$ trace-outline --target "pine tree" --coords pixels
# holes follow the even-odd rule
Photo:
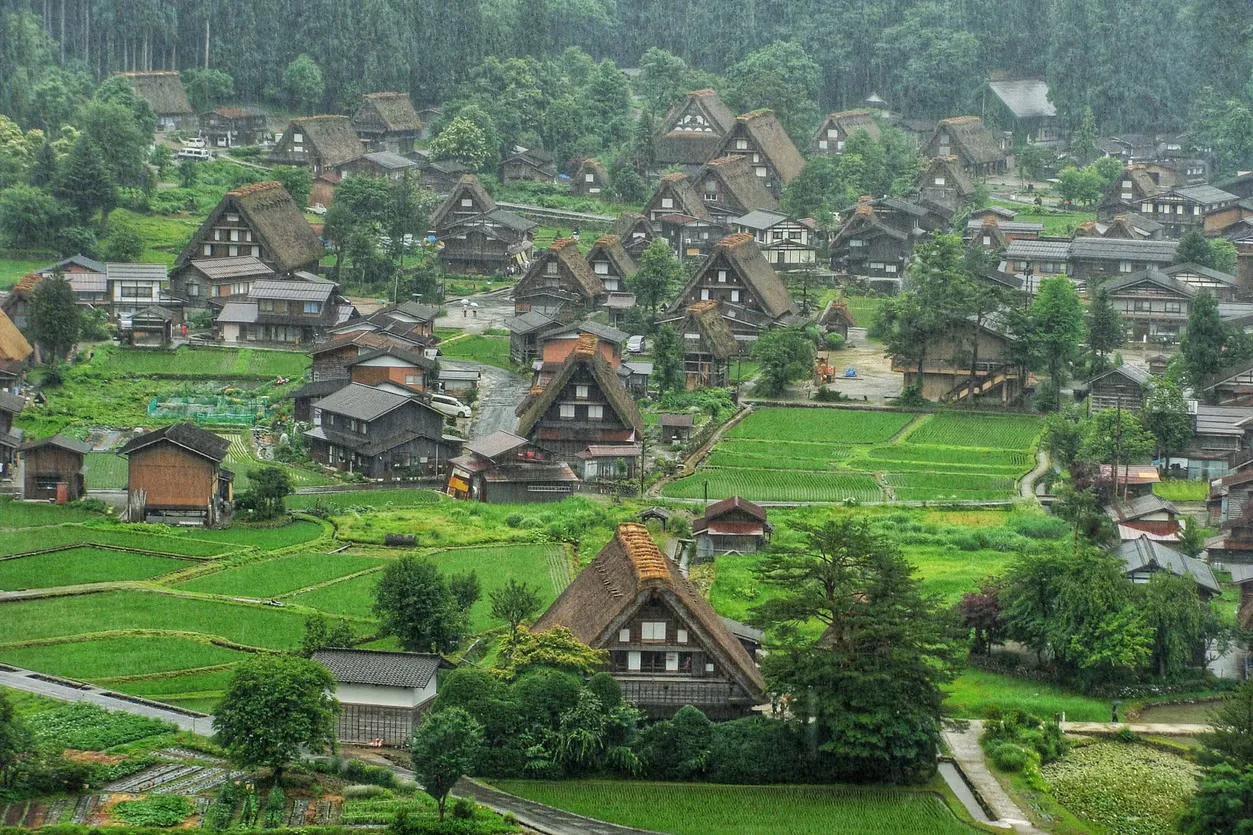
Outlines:
[[[81,324],[81,312],[76,303],[76,297],[68,281],[60,275],[54,275],[40,281],[33,294],[30,330],[34,339],[44,351],[50,365],[55,366],[58,361],[64,358],[78,340]]]
[[[1220,317],[1217,300],[1212,293],[1206,291],[1199,294],[1193,303],[1185,332],[1180,344],[1180,352],[1187,381],[1198,390],[1205,379],[1211,374],[1221,369],[1226,362],[1223,355],[1228,339],[1227,329]]]
[[[93,143],[85,136],[80,136],[75,142],[66,158],[61,164],[54,195],[75,208],[81,223],[88,223],[97,212],[101,212],[101,229],[105,225],[108,213],[116,203],[116,191],[111,177]]]
[[[1086,337],[1091,356],[1089,363],[1089,374],[1094,376],[1104,370],[1106,356],[1121,347],[1125,342],[1126,336],[1122,316],[1113,306],[1111,296],[1108,290],[1102,287],[1096,291],[1089,306],[1086,318]]]
[[[1203,267],[1212,268],[1214,253],[1205,236],[1199,231],[1194,230],[1186,233],[1180,239],[1174,255],[1173,264],[1196,264]]]

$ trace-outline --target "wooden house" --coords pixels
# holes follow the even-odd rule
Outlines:
[[[645,527],[637,523],[621,523],[613,539],[575,579],[532,627],[534,633],[565,626],[578,640],[610,654],[611,671],[627,701],[654,717],[669,716],[685,705],[694,705],[714,720],[744,716],[765,697],[765,683],[755,662],[698,590],[656,546]]]
[[[667,311],[673,317],[700,301],[713,301],[718,304],[720,314],[738,339],[752,341],[765,327],[792,322],[796,316],[796,307],[787,288],[761,252],[750,234],[734,234],[721,239]]]
[[[250,255],[244,256],[190,260],[183,268],[176,271],[171,279],[171,292],[184,300],[187,308],[203,308],[222,305],[228,302],[245,300],[254,282],[273,279],[277,277],[274,269],[261,260]]]
[[[369,330],[363,330],[334,336],[328,341],[316,345],[309,351],[312,358],[311,379],[315,382],[330,380],[348,380],[352,377],[348,367],[362,356],[375,351],[384,351],[394,348],[407,351],[421,350],[420,344],[392,334]]]
[[[1172,450],[1163,469],[1169,476],[1208,481],[1227,475],[1231,470],[1232,457],[1249,448],[1253,433],[1253,408],[1242,406],[1216,406],[1203,403],[1190,403],[1189,408],[1194,416],[1193,436],[1182,450]]]
[[[1198,394],[1217,405],[1230,406],[1253,406],[1253,360],[1241,360],[1216,372],[1203,381]]]
[[[84,456],[91,451],[91,447],[78,440],[60,435],[24,443],[18,448],[23,462],[23,499],[30,500],[76,501],[86,496],[86,486],[84,472]]]
[[[1162,273],[1189,286],[1198,293],[1209,292],[1220,302],[1235,302],[1240,291],[1236,276],[1201,266],[1194,263],[1174,265],[1161,269]]]
[[[1239,589],[1239,597],[1237,605],[1237,617],[1236,621],[1239,628],[1248,632],[1253,632],[1253,566],[1245,565],[1231,565],[1230,570],[1232,581]]]
[[[500,431],[466,442],[465,453],[452,459],[446,491],[453,498],[493,503],[530,503],[560,501],[580,489],[579,478],[567,463],[555,460],[549,452],[510,432]]]
[[[558,460],[577,465],[577,455],[592,446],[618,446],[638,443],[643,434],[643,423],[634,399],[607,359],[601,354],[600,341],[594,334],[586,333],[580,336],[575,348],[552,380],[540,390],[535,388],[517,409],[518,421],[517,433],[535,445],[550,452]]]
[[[1002,252],[1013,240],[1038,240],[1043,228],[1043,223],[1010,220],[1006,221],[985,215],[981,220],[971,219],[968,223],[963,237],[967,244],[977,246],[989,252]]]
[[[398,92],[377,92],[364,95],[359,107],[351,119],[351,126],[367,149],[376,152],[387,152],[398,155],[410,153],[422,132],[422,123],[407,94]]]
[[[164,348],[169,346],[173,340],[175,313],[168,308],[158,305],[151,305],[135,312],[130,318],[130,345],[138,347],[147,347]]]
[[[1171,167],[1149,162],[1137,162],[1127,166],[1120,177],[1110,185],[1097,203],[1097,216],[1099,220],[1108,220],[1117,216],[1141,212],[1146,201],[1163,192],[1188,185],[1184,176]]]
[[[416,183],[420,175],[417,163],[410,159],[390,151],[376,151],[368,153],[339,165],[335,170],[341,181],[352,176],[369,176],[399,182],[412,175]]]
[[[23,441],[23,431],[14,426],[14,422],[25,406],[25,399],[5,389],[0,388],[0,475],[8,475],[17,459],[17,452]]]
[[[862,200],[836,234],[830,245],[832,269],[866,282],[871,288],[883,292],[894,293],[898,291],[915,244],[925,233],[916,214],[887,212],[867,200]]]
[[[289,346],[305,346],[328,339],[331,330],[356,315],[355,308],[336,294],[339,285],[328,281],[266,280],[254,282],[245,301],[226,303],[214,318],[216,337],[227,345],[240,345],[252,343],[271,343]]]
[[[210,147],[217,148],[231,148],[256,145],[260,144],[269,137],[267,113],[263,110],[255,107],[220,107],[198,115],[200,132]]]
[[[1239,205],[1240,198],[1213,186],[1202,184],[1166,189],[1144,197],[1133,210],[1163,225],[1166,238],[1180,238],[1189,231],[1198,230],[1206,234],[1217,234],[1232,223],[1240,219],[1242,215]]]
[[[685,388],[692,390],[709,387],[726,387],[729,383],[729,367],[731,362],[740,352],[740,345],[727,321],[723,316],[716,301],[706,300],[688,306],[680,316],[665,320],[662,324],[671,324],[681,334],[684,359]]]
[[[628,211],[621,214],[612,224],[609,233],[618,239],[623,248],[633,259],[637,259],[650,242],[658,235],[658,231],[650,220],[642,214]]]
[[[1202,560],[1187,556],[1147,536],[1142,536],[1135,540],[1123,543],[1111,552],[1123,562],[1125,575],[1135,584],[1147,584],[1155,573],[1165,571],[1179,576],[1190,577],[1196,582],[1198,592],[1203,602],[1221,594],[1221,589],[1209,565]]]
[[[324,172],[332,172],[339,166],[362,155],[366,150],[358,136],[349,117],[337,115],[320,115],[292,119],[270,154],[267,161],[273,165],[291,165],[309,168],[315,176]]]
[[[847,301],[834,299],[827,303],[817,321],[818,328],[825,334],[836,333],[847,341],[849,337],[849,331],[851,327],[856,327],[857,323],[849,310]]]
[[[1217,529],[1227,528],[1253,510],[1253,470],[1246,464],[1241,468],[1233,471],[1210,483],[1210,490],[1206,500],[1208,526]],[[1246,451],[1242,450],[1229,459],[1229,463],[1246,457]]]
[[[1041,240],[1017,239],[1008,242],[1002,255],[999,271],[1016,277],[1022,281],[1022,289],[1029,295],[1034,295],[1042,279],[1066,275],[1068,271],[1068,262],[1072,241],[1049,239]]]
[[[684,174],[675,172],[662,177],[656,190],[644,206],[644,215],[655,224],[670,216],[679,215],[708,220],[710,216],[707,208],[689,180]]]
[[[576,195],[594,197],[604,195],[610,190],[611,184],[607,170],[600,160],[593,158],[585,158],[575,171],[571,184],[571,192]]]
[[[672,252],[676,253],[681,263],[694,259],[701,260],[708,256],[717,242],[727,234],[727,227],[724,222],[711,216],[697,217],[684,214],[664,215],[659,222],[660,235],[667,241]]]
[[[552,245],[538,254],[514,289],[514,307],[516,316],[534,311],[564,322],[574,321],[592,313],[604,302],[607,292],[604,284],[578,249],[577,241],[568,238],[554,241]]]
[[[801,271],[814,268],[817,263],[817,225],[810,219],[796,220],[780,212],[759,209],[729,220],[732,232],[738,234],[750,234],[768,262],[779,272]]]
[[[337,741],[352,745],[383,745],[402,748],[410,744],[421,715],[430,707],[437,694],[438,670],[450,666],[440,655],[392,651],[367,650],[347,648],[328,648],[315,651],[311,659],[326,668],[336,683],[333,694],[340,707],[337,729]]]
[[[922,396],[930,400],[953,402],[976,400],[988,403],[1012,403],[1021,396],[1023,384],[1022,370],[1014,360],[1015,338],[992,316],[968,331],[949,334],[928,342],[921,371],[916,360],[892,357],[892,370],[904,374],[904,386],[919,386]],[[974,339],[978,340],[978,363],[972,363]]]
[[[1132,339],[1136,341],[1172,342],[1177,340],[1186,326],[1197,291],[1189,285],[1153,267],[1128,274],[1106,282],[1101,286],[1109,292],[1113,306],[1120,313]]]
[[[629,282],[638,268],[633,258],[625,250],[617,236],[607,233],[596,240],[586,256],[586,261],[591,265],[592,271],[601,282],[607,293],[624,293],[629,291]]]
[[[805,166],[805,160],[773,112],[769,110],[760,110],[738,116],[719,146],[714,158],[726,156],[746,156],[751,165],[752,170],[776,199],[781,196],[783,188],[800,174]]]
[[[710,161],[695,173],[692,178],[693,187],[704,203],[710,216],[725,223],[732,218],[758,210],[775,210],[778,206],[777,200],[770,192],[761,178],[755,175],[746,156],[724,156]]]
[[[497,207],[495,202],[474,175],[464,175],[431,218],[431,224],[443,246],[439,258],[448,271],[476,274],[504,273],[508,269],[523,270],[531,258],[533,234],[537,224]]]
[[[1048,83],[1041,79],[1017,79],[1013,80],[992,78],[980,88],[978,96],[981,117],[987,122],[1000,127],[1012,134],[1014,144],[1055,142],[1062,137],[1055,106],[1049,97]]]
[[[555,183],[558,178],[556,165],[551,154],[543,150],[535,149],[516,148],[514,152],[502,160],[500,168],[500,179],[502,183],[522,182]]]
[[[44,280],[44,276],[36,273],[31,273],[22,277],[9,291],[6,295],[0,297],[0,309],[15,326],[20,331],[24,333],[30,328],[34,292],[40,282]]]
[[[577,324],[567,324],[550,329],[539,337],[539,354],[532,364],[533,386],[544,387],[559,373],[570,356],[577,349],[586,334],[596,337],[596,351],[616,370],[622,363],[622,356],[629,334],[616,328],[590,319]]]
[[[844,152],[845,143],[856,131],[863,131],[871,140],[878,141],[882,133],[870,110],[862,109],[836,112],[830,113],[819,127],[815,135],[811,148],[812,153],[823,155],[838,155]]]
[[[350,381],[369,386],[375,386],[385,383],[416,393],[427,391],[433,382],[432,373],[436,363],[426,357],[424,353],[389,346],[382,349],[362,353],[347,365]]]
[[[1241,589],[1241,606],[1238,617],[1243,628],[1253,627],[1253,608],[1248,602],[1253,596],[1253,545],[1253,514],[1247,513],[1241,517],[1232,519],[1228,527],[1208,543],[1207,552],[1212,563],[1223,566],[1231,572],[1233,580]]]
[[[931,203],[951,215],[972,203],[976,196],[976,185],[970,175],[961,165],[956,155],[933,158],[919,177],[918,186],[919,200]]]
[[[713,90],[704,89],[690,92],[683,101],[671,108],[664,117],[654,137],[654,157],[658,165],[664,167],[675,165],[700,166],[714,157],[722,140],[735,122],[734,114]]]
[[[1178,242],[1167,240],[1125,240],[1095,237],[1082,237],[1072,240],[1067,259],[1067,273],[1071,278],[1096,285],[1106,278],[1123,276],[1140,271],[1153,269],[1158,271],[1171,264]]]
[[[1182,526],[1178,510],[1174,504],[1149,492],[1128,499],[1118,498],[1105,508],[1105,513],[1109,519],[1120,527],[1155,536],[1169,536],[1178,533]],[[1132,464],[1123,472],[1124,478],[1120,480],[1120,493],[1124,491],[1126,486],[1136,474],[1136,467]],[[1105,483],[1110,483],[1107,471]]]
[[[758,553],[768,542],[773,531],[764,508],[737,495],[708,505],[703,515],[692,524],[698,561],[708,561],[719,555]]]
[[[179,73],[175,71],[152,71],[148,72],[124,72],[117,74],[126,80],[136,95],[149,104],[157,119],[157,132],[165,132],[195,129],[194,111],[187,96]]]
[[[110,311],[120,330],[127,332],[131,331],[133,317],[139,311],[157,304],[172,314],[171,322],[182,322],[182,301],[171,297],[162,290],[163,286],[167,281],[167,269],[164,264],[106,263],[105,270]]]
[[[1165,227],[1153,219],[1137,214],[1120,214],[1106,220],[1086,221],[1075,227],[1073,237],[1097,237],[1130,240],[1163,240]]]
[[[693,424],[693,415],[689,412],[686,413],[661,413],[658,417],[658,423],[662,443],[672,444],[685,442],[690,440]]]
[[[335,339],[346,335],[367,332],[381,334],[404,342],[411,348],[430,345],[436,341],[434,334],[434,322],[439,313],[438,308],[412,301],[383,307],[367,317],[355,319],[333,330],[330,338]]]
[[[518,365],[525,366],[530,365],[540,354],[542,339],[546,334],[563,327],[563,323],[544,313],[537,311],[531,311],[505,320],[504,327],[510,331],[510,360]]]
[[[187,300],[190,306],[204,306],[215,298],[223,301],[246,295],[253,282],[270,277],[254,262],[234,259],[253,258],[274,273],[285,276],[300,270],[315,269],[326,250],[299,208],[279,182],[269,181],[241,187],[225,194],[179,254],[171,271],[171,291],[174,296]],[[216,267],[201,262],[231,259]]]
[[[421,184],[438,195],[447,195],[458,186],[462,178],[472,173],[464,164],[457,160],[442,160],[432,161],[415,151],[412,155],[406,155],[415,160],[421,173]]]
[[[976,116],[964,116],[940,120],[930,140],[922,148],[923,155],[930,158],[955,156],[960,166],[972,176],[979,177],[1004,173],[1007,167],[1007,155],[1002,141],[984,125],[982,119]]]
[[[223,508],[232,498],[233,473],[221,467],[229,446],[228,441],[191,423],[179,423],[145,433],[131,439],[117,452],[128,459],[128,520],[134,522],[198,523],[211,524],[221,517]]]
[[[15,393],[23,380],[26,367],[34,352],[32,347],[18,328],[10,319],[4,310],[0,308],[0,392],[10,392]]]
[[[441,474],[446,471],[449,460],[460,453],[462,440],[443,434],[444,416],[418,397],[379,387],[352,383],[313,403],[312,428],[303,432],[309,443],[311,458],[318,463],[344,472],[359,473],[371,480],[394,481]]]
[[[1147,395],[1151,377],[1147,371],[1136,366],[1124,364],[1119,367],[1108,370],[1092,378],[1089,382],[1088,404],[1090,413],[1116,408],[1138,411],[1143,407],[1144,400]]]

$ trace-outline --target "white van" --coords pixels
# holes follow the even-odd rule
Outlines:
[[[446,394],[432,393],[430,404],[432,408],[448,417],[459,418],[469,418],[472,413],[471,408],[453,397]]]
[[[213,157],[213,152],[206,148],[183,148],[177,152],[177,158],[201,161],[211,160]]]
[[[183,140],[181,144],[185,148],[206,148],[206,140],[201,137],[192,137]]]

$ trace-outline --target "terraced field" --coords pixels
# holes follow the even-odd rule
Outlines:
[[[130,552],[79,547],[42,554],[0,560],[0,590],[11,590],[53,588],[78,584],[149,579],[187,567],[192,564],[187,561]]]
[[[1015,494],[1017,480],[1032,468],[1040,422],[1032,416],[948,413],[928,415],[863,410],[768,407],[757,410],[727,432],[695,473],[663,487],[663,495],[674,498],[715,500],[735,495],[766,502],[833,502],[930,501],[981,502],[1007,500]]]
[[[330,580],[376,568],[382,564],[383,560],[336,554],[304,554],[250,563],[201,576],[174,587],[182,590],[212,594],[268,599]]]

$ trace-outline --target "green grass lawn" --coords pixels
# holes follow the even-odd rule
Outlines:
[[[871,444],[887,442],[915,418],[913,414],[883,411],[765,407],[756,409],[745,419],[728,431],[727,437],[771,440],[858,444]]]
[[[873,832],[901,835],[944,835],[976,831],[956,817],[939,794],[928,791],[866,787],[820,786],[744,786],[611,781],[527,781],[503,780],[493,784],[510,793],[585,816],[629,826],[681,835],[858,835]]]
[[[287,599],[292,603],[314,608],[332,615],[362,618],[373,618],[374,590],[382,573],[373,573],[333,583],[311,591],[298,594]]]
[[[511,371],[513,367],[510,358],[510,338],[506,336],[492,336],[475,334],[454,339],[441,343],[439,347],[441,355],[453,359],[476,361]]]
[[[127,225],[134,229],[144,243],[144,250],[138,261],[146,263],[160,263],[170,266],[198,228],[203,218],[188,216],[147,215],[120,208],[113,211],[110,217],[110,223],[118,223]]]
[[[173,676],[161,673],[150,674],[143,677],[128,677],[123,680],[99,676],[92,680],[104,684],[113,689],[130,694],[156,698],[197,693],[220,693],[228,685],[231,674],[231,670],[213,670],[215,671],[194,672]]]
[[[303,632],[304,617],[296,613],[259,605],[244,605],[141,591],[113,591],[89,595],[8,602],[0,604],[0,618],[6,625],[3,641],[11,643],[108,631],[137,629],[160,630],[167,629],[221,637],[244,645],[276,649],[288,649],[297,645]]]
[[[1074,211],[1070,212],[1059,209],[1045,208],[1037,209],[1036,207],[1007,201],[989,200],[991,205],[999,205],[1017,212],[1015,222],[1038,222],[1044,225],[1043,234],[1050,236],[1070,236],[1076,227],[1085,222],[1096,219],[1095,212]]]
[[[225,529],[189,529],[186,535],[197,539],[246,547],[253,547],[264,551],[276,550],[311,541],[322,535],[323,527],[319,523],[306,520],[297,520],[280,527],[251,527],[240,525]]]
[[[1067,721],[1108,722],[1112,713],[1110,700],[1095,698],[1072,692],[1051,684],[969,669],[944,688],[946,693],[943,709],[946,714],[959,718],[984,718],[993,705],[1002,710],[1019,709],[1036,716],[1049,717],[1065,712]]]
[[[2,498],[0,502],[0,528],[16,528],[35,527],[85,521],[102,518],[100,513],[67,506],[60,506],[44,503],[25,502]]]
[[[0,590],[48,588],[86,583],[149,579],[192,565],[186,561],[124,552],[86,548],[73,548],[68,550],[4,560],[0,560]]]
[[[1206,500],[1210,490],[1209,483],[1203,480],[1165,479],[1153,485],[1154,494],[1169,501],[1182,502],[1197,502]]]
[[[849,311],[855,320],[858,327],[869,329],[873,324],[886,299],[882,297],[864,297],[852,296],[847,299]]]
[[[127,636],[54,644],[0,649],[0,660],[13,665],[50,674],[85,680],[181,670],[235,663],[245,657],[247,653],[185,638],[158,636]]]
[[[306,554],[250,563],[201,576],[175,586],[183,590],[203,593],[266,599],[318,584],[332,579],[371,569],[383,564],[383,560],[340,554]]]
[[[49,253],[47,257],[33,260],[21,259],[0,258],[0,290],[6,290],[13,286],[22,278],[36,270],[41,269],[60,260],[56,254]]]

